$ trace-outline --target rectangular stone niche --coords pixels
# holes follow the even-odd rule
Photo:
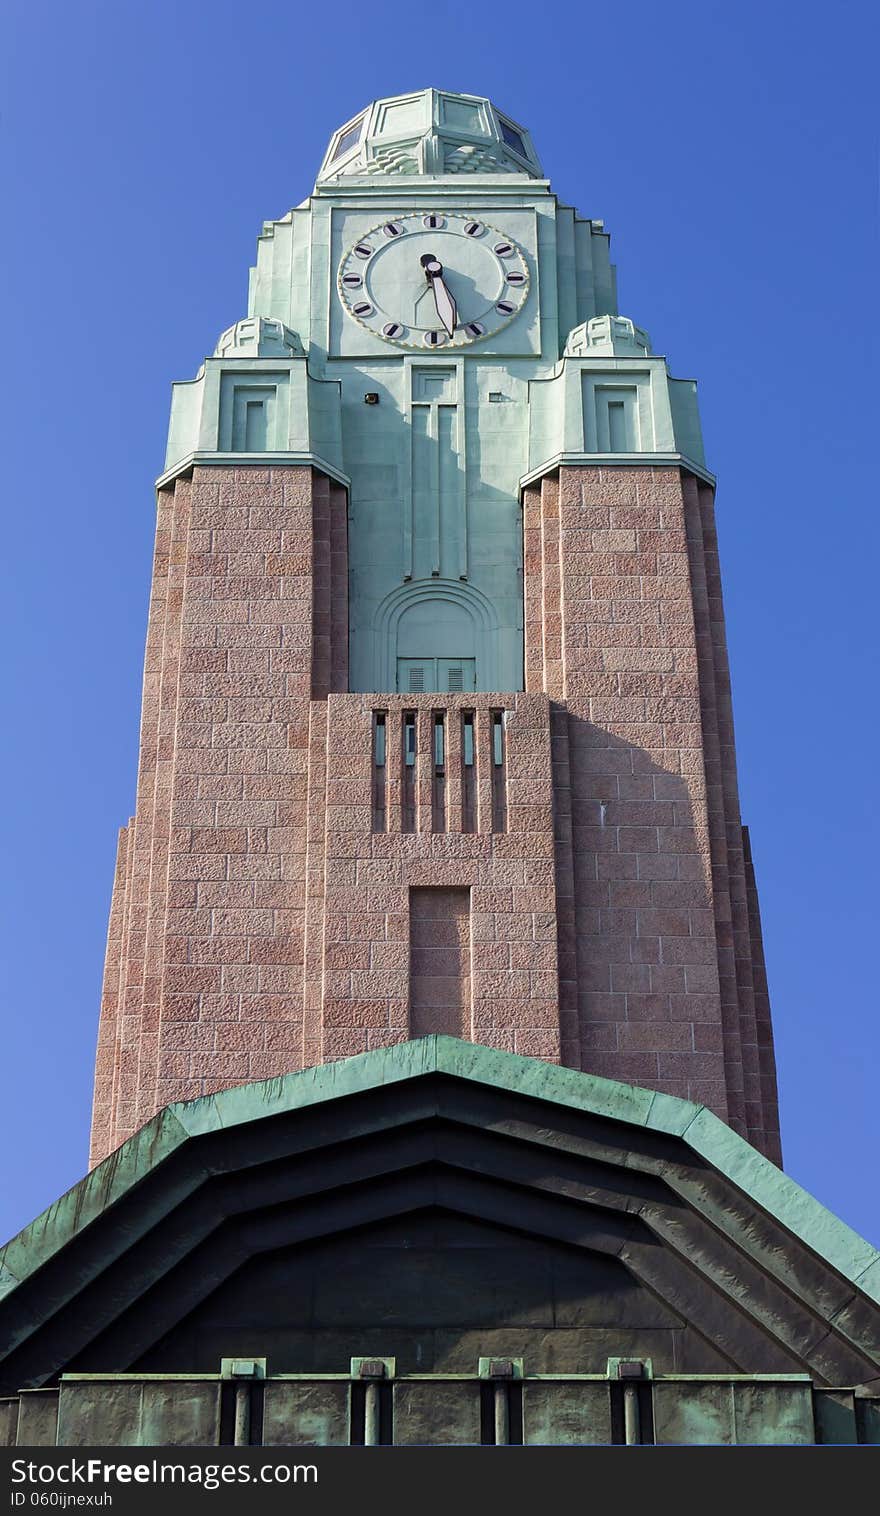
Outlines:
[[[470,890],[466,888],[413,887],[409,893],[410,976],[410,1036],[415,1037],[443,1033],[463,1038],[471,1038],[471,1020]]]

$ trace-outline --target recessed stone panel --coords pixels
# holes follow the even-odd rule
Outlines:
[[[295,1380],[270,1380],[265,1384],[263,1408],[263,1443],[268,1446],[299,1445],[335,1446],[348,1444],[349,1384],[344,1382],[330,1382],[308,1383]]]

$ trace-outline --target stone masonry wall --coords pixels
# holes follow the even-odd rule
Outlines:
[[[312,696],[325,696],[332,678],[344,685],[347,675],[347,579],[344,489],[307,469],[196,468],[191,482],[181,480],[159,495],[155,565],[146,651],[140,766],[135,816],[123,836],[113,900],[96,1074],[92,1159],[99,1159],[168,1102],[299,1067],[302,1055],[307,784]]]
[[[470,1005],[466,1036],[490,1046],[559,1062],[560,1043],[549,712],[544,695],[520,695],[331,695],[328,702],[326,807],[316,788],[310,803],[326,816],[325,849],[309,867],[308,894],[315,907],[315,940],[322,942],[321,1058],[337,1058],[411,1037],[409,890],[468,890],[470,895]],[[374,710],[387,714],[387,829],[375,831],[371,817],[371,758]],[[506,830],[493,830],[489,717],[496,708],[505,709]],[[467,709],[475,715],[476,812],[473,832],[460,829],[462,765],[460,714]],[[432,798],[432,719],[438,709],[446,715],[446,831],[434,830]],[[418,728],[413,831],[403,831],[401,717],[413,710]],[[437,1008],[445,1002],[446,985],[437,984]],[[441,979],[459,969],[441,961]]]
[[[704,1102],[773,1158],[780,1157],[773,1048],[754,874],[739,813],[729,681],[711,490],[674,467],[565,468],[526,490],[524,505],[525,693],[347,695],[347,504],[343,488],[306,468],[201,467],[160,494],[135,815],[119,837],[96,1065],[92,1158],[96,1162],[167,1103],[407,1039],[429,1028]]]
[[[554,744],[557,882],[566,910],[559,917],[559,968],[576,1004],[577,1062],[585,1069],[704,1102],[775,1159],[779,1157],[775,1078],[754,892],[749,898],[737,796],[732,722],[711,491],[671,467],[565,468],[526,491],[524,522],[527,689],[545,689],[556,711]],[[756,1014],[755,972],[761,981],[761,1012]]]

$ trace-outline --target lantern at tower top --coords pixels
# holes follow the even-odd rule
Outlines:
[[[329,183],[348,176],[396,176],[519,175],[542,178],[542,168],[527,130],[498,109],[488,98],[430,89],[377,100],[340,127],[332,137],[318,176],[318,183]]]

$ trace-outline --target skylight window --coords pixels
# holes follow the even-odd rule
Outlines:
[[[502,139],[505,143],[523,158],[529,157],[526,148],[522,134],[504,120],[499,117],[499,127]]]
[[[332,159],[333,163],[354,147],[359,141],[364,118],[362,116],[352,125],[342,132],[336,144]]]

